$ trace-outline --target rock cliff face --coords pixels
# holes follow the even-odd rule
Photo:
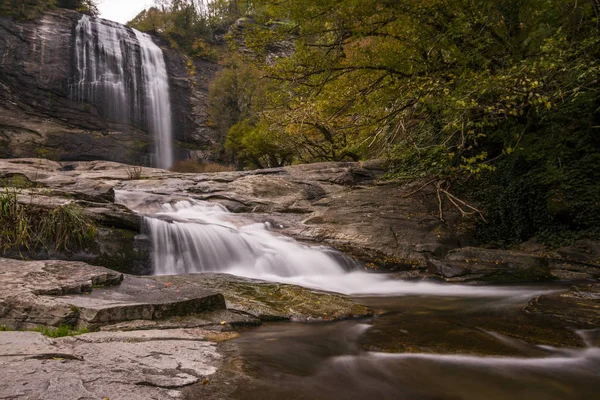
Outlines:
[[[133,118],[126,121],[107,115],[106,110],[114,104],[114,99],[104,98],[99,101],[83,101],[72,93],[77,82],[76,29],[82,14],[66,10],[56,10],[45,14],[36,21],[15,21],[6,17],[0,17],[0,158],[40,156],[57,160],[106,160],[130,163],[150,163],[150,154],[154,151],[153,138],[146,125]],[[173,132],[175,143],[175,158],[186,158],[190,153],[205,158],[211,158],[210,152],[214,145],[207,119],[205,103],[209,84],[218,67],[209,63],[202,63],[194,76],[190,75],[184,57],[161,42],[154,39],[164,52],[170,88]],[[132,36],[132,44],[126,39],[118,39],[127,49],[127,56],[139,60],[140,47],[136,45],[133,31],[123,27]],[[136,65],[133,71],[142,74],[140,65]]]

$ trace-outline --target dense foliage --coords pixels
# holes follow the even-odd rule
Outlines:
[[[0,0],[0,15],[5,15],[15,17],[21,19],[35,19],[43,12],[57,7],[70,9],[91,15],[98,15],[98,11],[95,0]]]
[[[129,26],[141,31],[156,34],[168,39],[173,47],[179,49],[192,57],[207,59],[215,61],[217,57],[214,47],[214,37],[218,32],[222,33],[246,10],[242,3],[235,0],[155,0],[155,6],[141,12],[132,20],[128,22]]]
[[[599,0],[346,0],[290,1],[254,0],[248,25],[242,31],[245,48],[252,50],[252,63],[234,64],[223,73],[213,89],[214,103],[238,106],[253,88],[269,88],[250,112],[229,113],[235,121],[228,122],[227,148],[244,161],[250,153],[255,159],[279,161],[298,162],[359,159],[384,156],[390,160],[390,177],[436,177],[432,182],[444,193],[459,189],[483,206],[488,223],[482,223],[479,232],[483,239],[505,245],[521,241],[536,235],[555,243],[580,236],[598,236],[600,223],[600,109],[598,76],[600,71]],[[239,90],[240,84],[233,76],[247,74],[243,69],[252,69],[259,77]],[[272,57],[286,40],[294,43],[290,56]],[[265,166],[263,162],[249,161],[249,166]]]

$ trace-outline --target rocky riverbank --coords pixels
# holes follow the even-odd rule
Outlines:
[[[587,344],[571,330],[597,328],[599,319],[600,244],[585,240],[567,248],[549,250],[531,243],[516,250],[478,248],[467,223],[451,208],[445,209],[444,223],[437,216],[437,204],[426,190],[415,193],[421,182],[380,182],[382,163],[327,163],[254,171],[227,172],[214,174],[181,174],[108,162],[59,162],[37,159],[0,160],[0,185],[17,195],[19,203],[48,210],[75,202],[98,227],[98,236],[90,247],[70,255],[47,251],[19,254],[39,261],[20,261],[18,252],[0,260],[0,325],[8,332],[0,332],[0,365],[8,373],[0,386],[0,393],[11,398],[150,398],[167,399],[207,392],[218,398],[227,388],[199,390],[216,376],[216,382],[244,382],[248,379],[230,339],[237,338],[239,330],[273,321],[317,322],[372,317],[374,325],[358,340],[362,349],[388,352],[510,354],[511,350],[490,341],[489,331],[536,345],[581,347]],[[360,305],[364,301],[290,285],[259,281],[221,274],[146,276],[152,272],[151,251],[139,216],[126,206],[152,214],[162,203],[190,199],[219,203],[249,222],[268,222],[274,232],[306,242],[331,246],[357,258],[365,270],[392,272],[398,278],[468,284],[545,282],[561,279],[577,283],[572,289],[537,295],[510,317],[491,318],[488,312],[474,311],[460,327],[450,320],[423,318],[416,310],[410,322],[381,319],[372,312],[387,314],[387,309]],[[63,326],[83,335],[51,339],[29,330],[44,327],[58,328]],[[475,338],[471,345],[464,347],[464,336]]]
[[[269,283],[220,274],[167,277],[142,277],[126,275],[80,262],[52,261],[24,261],[0,259],[0,284],[3,288],[0,301],[0,367],[6,372],[0,385],[0,393],[10,398],[49,399],[80,398],[109,398],[158,399],[179,398],[183,387],[206,381],[220,366],[222,359],[216,343],[237,337],[236,329],[246,326],[258,326],[264,321],[326,321],[370,316],[371,310],[345,297],[311,290],[291,285]],[[49,327],[50,336],[55,329],[74,329],[73,333],[92,332],[76,336],[51,339],[27,330]]]
[[[78,202],[105,232],[106,244],[88,254],[78,254],[76,259],[127,272],[149,273],[148,246],[140,232],[139,217],[121,205],[114,204],[114,190],[141,192],[147,194],[142,203],[129,204],[138,209],[157,210],[156,204],[188,198],[219,203],[241,216],[257,222],[269,222],[275,232],[305,241],[334,247],[364,262],[365,268],[377,271],[395,271],[405,278],[429,277],[450,282],[495,283],[528,282],[554,279],[575,280],[597,280],[600,276],[600,243],[582,240],[569,247],[548,249],[531,242],[512,250],[480,248],[470,232],[470,222],[461,217],[451,206],[444,210],[445,221],[438,219],[438,205],[434,195],[425,189],[414,193],[423,183],[414,181],[388,182],[379,180],[385,169],[380,162],[352,163],[324,163],[254,171],[226,172],[211,174],[183,174],[148,168],[132,175],[132,167],[122,164],[101,161],[83,162],[59,162],[35,159],[0,160],[0,181],[4,187],[19,184],[22,203],[33,202],[49,208],[67,202]],[[116,233],[118,240],[109,240]],[[64,254],[52,258],[65,258]]]

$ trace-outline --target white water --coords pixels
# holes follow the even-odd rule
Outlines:
[[[96,105],[108,117],[116,122],[129,123],[129,105],[128,92],[126,88],[125,63],[127,59],[124,55],[123,42],[122,38],[128,33],[125,27],[118,24],[91,18],[84,14],[76,26],[75,45],[75,58],[77,69],[77,80],[74,86],[75,90],[75,98],[80,101],[88,101]]]
[[[391,275],[366,273],[356,270],[350,272],[342,266],[331,250],[327,251],[321,247],[306,246],[291,239],[272,233],[268,223],[247,223],[217,204],[188,200],[163,205],[158,213],[147,217],[146,221],[153,246],[154,256],[154,273],[158,275],[174,275],[190,273],[219,272],[264,280],[295,284],[308,287],[347,294],[362,295],[418,295],[422,294],[446,296],[506,297],[517,302],[547,291],[528,288],[483,287],[460,285],[445,285],[426,282],[409,282],[396,279]],[[127,196],[120,193],[119,196],[122,202]]]
[[[172,125],[169,86],[166,65],[162,50],[155,44],[150,36],[114,22],[83,15],[76,28],[75,37],[75,61],[76,71],[71,96],[80,103],[93,105],[103,117],[115,123],[145,127],[154,138],[155,146],[154,165],[160,168],[168,168],[173,164]]]
[[[160,168],[168,169],[173,163],[172,131],[171,110],[168,78],[166,66],[162,50],[155,44],[150,36],[134,29],[135,34],[141,47],[142,55],[142,67],[144,87],[146,96],[147,115],[148,127],[150,132],[155,138],[156,157],[157,155],[156,165]]]

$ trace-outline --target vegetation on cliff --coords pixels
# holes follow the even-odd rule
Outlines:
[[[218,57],[214,44],[215,34],[224,33],[233,22],[240,16],[249,11],[245,4],[234,0],[215,0],[211,1],[195,0],[155,0],[155,5],[143,11],[130,21],[127,25],[140,31],[159,35],[167,39],[173,47],[179,49],[192,58],[201,58],[216,61]]]
[[[35,19],[43,12],[57,7],[70,9],[91,15],[98,15],[98,10],[96,4],[96,0],[0,0],[0,15],[12,16],[21,19]]]

